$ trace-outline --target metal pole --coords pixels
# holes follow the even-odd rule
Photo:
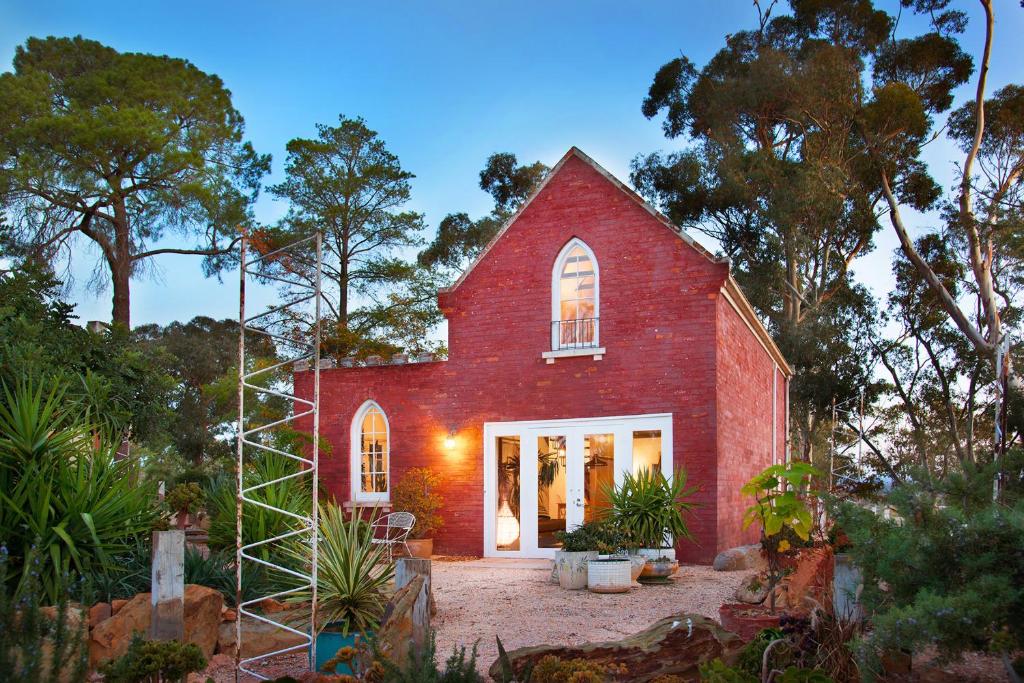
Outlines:
[[[239,330],[238,400],[237,450],[236,473],[236,595],[235,644],[234,651],[236,683],[239,679],[241,644],[241,628],[242,616],[239,609],[242,602],[242,529],[244,420],[245,316],[246,253],[247,241],[247,232],[243,230],[240,246]]]

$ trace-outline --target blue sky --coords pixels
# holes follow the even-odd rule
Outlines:
[[[315,135],[314,124],[335,122],[339,113],[363,116],[416,176],[410,208],[425,213],[431,232],[445,213],[464,210],[475,216],[489,210],[490,198],[477,188],[477,175],[487,156],[496,151],[512,151],[523,161],[553,163],[572,145],[578,146],[619,177],[628,180],[629,160],[638,153],[680,146],[663,138],[659,121],[647,121],[639,108],[656,68],[682,52],[700,66],[723,45],[724,35],[750,26],[757,17],[750,0],[647,2],[369,2],[127,3],[96,0],[89,2],[6,2],[0,6],[0,68],[9,69],[15,47],[31,36],[81,34],[123,51],[141,51],[185,58],[223,79],[247,123],[247,135],[258,151],[274,155],[272,182],[279,180],[288,139]],[[188,319],[196,315],[237,316],[237,273],[224,273],[223,283],[203,277],[198,257],[167,256],[157,261],[156,278],[133,283],[132,324]],[[1016,42],[1024,32],[1024,13],[1016,0],[996,0],[999,21],[992,74],[993,88],[1011,81],[1023,82]],[[70,294],[82,319],[110,319],[109,292],[96,296],[85,288],[94,256],[83,253],[74,267],[77,283]],[[860,261],[855,274],[882,295],[888,288],[890,255],[897,242],[887,224],[875,253]],[[928,153],[935,175],[948,185],[955,154],[943,139]],[[962,2],[973,22],[964,44],[976,53],[982,40],[977,2]],[[256,207],[259,221],[277,220],[286,207],[264,195]],[[273,290],[258,294],[257,303],[271,302]],[[957,103],[970,96],[966,88]]]

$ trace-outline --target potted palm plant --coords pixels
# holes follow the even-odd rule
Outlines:
[[[369,637],[379,628],[388,599],[385,589],[394,576],[394,564],[389,560],[385,544],[373,544],[370,524],[355,515],[348,519],[338,505],[325,505],[320,508],[320,526],[317,582],[320,631],[316,635],[316,671],[352,675],[348,658],[337,656],[341,649],[354,646],[358,635]],[[291,553],[295,559],[307,564],[311,563],[311,549],[305,544],[293,546]],[[288,599],[292,602],[304,602],[313,598],[308,588],[294,592]],[[371,524],[377,513],[372,511]]]
[[[664,474],[645,468],[636,473],[626,473],[620,487],[608,487],[606,491],[610,504],[610,518],[647,559],[640,575],[639,580],[664,580],[678,569],[678,564],[674,559],[674,545],[679,538],[694,540],[685,517],[696,505],[689,500],[696,491],[696,487],[687,487],[686,471],[679,467],[671,481]]]
[[[410,554],[414,557],[429,559],[433,553],[433,534],[442,526],[444,521],[439,512],[443,504],[443,498],[437,491],[441,482],[441,477],[429,468],[410,468],[394,487],[393,496],[393,508],[397,511],[406,511],[414,514],[415,522],[407,540]]]

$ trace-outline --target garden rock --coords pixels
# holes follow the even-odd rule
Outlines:
[[[700,680],[699,666],[718,657],[728,660],[742,648],[743,644],[739,637],[723,629],[716,621],[694,614],[681,614],[661,620],[645,630],[618,641],[587,643],[574,646],[536,646],[517,649],[508,653],[514,673],[521,673],[527,666],[534,665],[547,655],[553,655],[563,660],[579,658],[602,665],[614,664],[622,668],[623,679],[642,683],[652,681],[664,676],[676,676],[684,680]],[[488,672],[496,681],[501,679],[501,662],[495,661]]]
[[[746,577],[736,590],[734,596],[737,602],[752,604],[758,604],[763,602],[768,594],[768,579],[757,572]]]
[[[123,599],[115,599],[111,601],[111,611],[112,615],[117,613],[130,601]]]
[[[95,667],[124,654],[127,650],[133,634],[137,632],[144,634],[149,632],[151,617],[151,593],[140,593],[132,598],[112,616],[98,623],[91,631],[89,642],[91,665]],[[223,598],[218,591],[204,586],[190,584],[185,586],[184,601],[185,640],[197,645],[207,657],[213,654],[218,641],[221,609],[223,605]]]
[[[89,627],[93,628],[102,621],[112,616],[112,611],[110,603],[103,602],[93,605],[89,610]]]
[[[736,547],[723,551],[716,556],[713,563],[714,570],[719,571],[760,570],[766,567],[766,562],[762,555],[760,546],[755,544]]]
[[[306,638],[284,630],[276,626],[262,622],[251,620],[243,620],[242,631],[241,658],[248,658],[302,644],[307,642]],[[236,632],[236,622],[224,622],[219,625],[217,647],[217,653],[233,654]],[[302,630],[307,626],[292,624],[295,629]]]

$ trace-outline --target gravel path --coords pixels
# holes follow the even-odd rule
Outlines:
[[[443,661],[457,645],[470,648],[477,642],[479,669],[484,672],[497,657],[496,635],[507,650],[537,644],[577,644],[582,642],[618,639],[642,630],[662,618],[683,612],[696,613],[717,619],[719,605],[732,600],[733,591],[748,572],[716,572],[709,566],[682,566],[672,584],[661,586],[637,586],[626,594],[596,594],[585,591],[567,591],[550,582],[550,562],[477,560],[458,562],[433,562],[432,571],[437,613],[433,623],[436,629],[438,660]]]

